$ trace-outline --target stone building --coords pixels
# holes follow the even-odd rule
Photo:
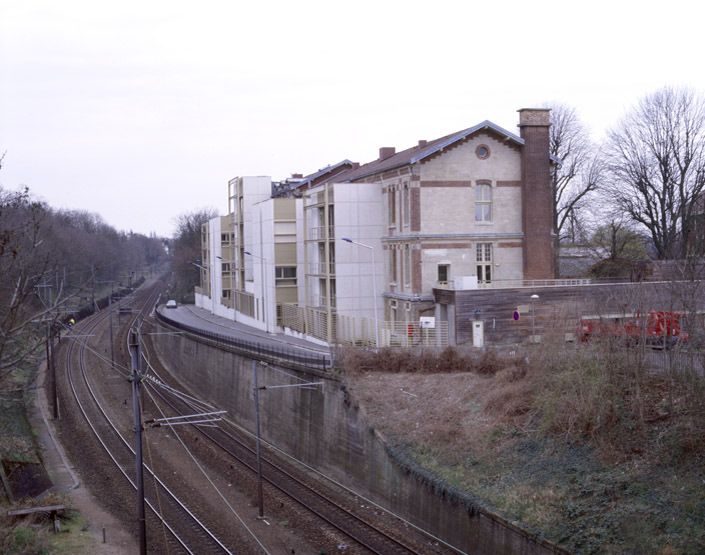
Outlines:
[[[530,280],[543,280],[555,278],[553,247],[554,243],[549,152],[549,110],[537,109],[520,110],[520,137],[489,121],[434,140],[423,141],[398,153],[394,147],[380,147],[378,160],[345,171],[309,190],[304,197],[304,213],[312,212],[302,232],[305,243],[315,243],[316,247],[307,247],[307,278],[300,283],[300,304],[326,311],[326,319],[350,317],[382,320],[389,341],[395,331],[417,324],[422,316],[433,317],[437,323],[449,322],[448,305],[435,303],[434,288],[465,289],[510,286]],[[340,242],[343,237],[367,246],[362,248]],[[371,247],[372,257],[362,249]],[[382,210],[371,209],[377,203]]]
[[[454,343],[452,324],[458,318],[446,294],[439,303],[437,291],[515,287],[539,280],[554,279],[554,241],[549,148],[549,109],[519,109],[519,136],[487,121],[434,140],[424,140],[398,153],[394,147],[380,147],[378,159],[362,165],[346,160],[305,177],[296,175],[282,183],[274,183],[267,194],[301,204],[287,213],[296,213],[296,271],[294,277],[291,247],[278,247],[286,252],[289,284],[295,278],[297,291],[295,303],[290,292],[281,296],[272,288],[279,268],[275,225],[263,226],[262,210],[267,206],[264,179],[258,189],[258,201],[247,202],[247,194],[237,196],[229,211],[233,227],[234,289],[255,296],[255,306],[272,305],[254,312],[273,323],[275,310],[279,326],[329,342],[373,342],[397,345],[414,337],[423,318],[436,330],[450,328],[451,337],[435,338],[441,343]],[[246,244],[259,261],[266,260],[271,268],[247,271]]]

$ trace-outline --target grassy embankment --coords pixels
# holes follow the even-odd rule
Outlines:
[[[35,435],[27,418],[27,408],[32,402],[35,394],[37,369],[41,361],[41,353],[25,360],[0,387],[0,460],[11,491],[12,502],[4,486],[0,488],[0,552],[6,554],[68,554],[93,552],[94,537],[86,533],[86,523],[79,513],[71,509],[66,497],[54,494],[45,494],[33,499],[32,494],[47,488],[46,477],[26,470],[40,466],[42,462]],[[69,508],[61,519],[61,534],[53,533],[53,524],[46,514],[42,514],[18,518],[6,517],[9,508],[26,508],[64,503]]]
[[[705,378],[698,371],[705,359],[686,359],[677,353],[661,353],[663,369],[655,373],[648,362],[655,357],[647,348],[626,348],[608,341],[573,345],[550,341],[510,357],[464,353],[449,348],[439,355],[386,350],[378,355],[351,350],[343,354],[342,364],[353,393],[364,406],[371,421],[395,446],[448,484],[471,493],[488,508],[575,553],[701,553],[705,551]]]

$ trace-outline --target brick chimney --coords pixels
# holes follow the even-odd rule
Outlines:
[[[395,147],[381,147],[379,150],[379,160],[384,160],[394,155],[395,153]]]
[[[428,141],[426,140],[419,140],[418,142],[418,146],[421,147],[423,147],[427,145]]]
[[[303,178],[303,174],[299,173],[292,173],[291,176],[292,179],[301,179]]]
[[[522,212],[524,240],[523,257],[524,279],[552,279],[556,277],[554,249],[555,245],[555,237],[551,183],[549,145],[550,109],[520,109],[520,135],[525,141],[521,154],[522,168]]]

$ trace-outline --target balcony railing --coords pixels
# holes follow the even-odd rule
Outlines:
[[[526,288],[549,287],[566,287],[590,285],[595,283],[592,279],[584,278],[574,278],[572,279],[554,279],[532,280],[517,279],[503,280],[493,280],[489,282],[477,282],[477,289],[507,289]],[[434,287],[438,289],[456,290],[454,279],[446,282],[439,281],[435,283]]]
[[[324,263],[308,263],[308,275],[318,275],[322,276],[329,275],[335,275],[335,264],[336,263],[332,262],[327,265]]]
[[[308,239],[317,241],[326,240],[326,227],[328,228],[328,238],[332,240],[335,237],[334,232],[334,228],[333,224],[328,226],[321,226],[312,227],[308,229]]]

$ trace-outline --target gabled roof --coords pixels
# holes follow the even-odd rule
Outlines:
[[[297,187],[315,183],[320,178],[328,174],[333,174],[338,169],[348,166],[352,167],[354,165],[352,161],[345,159],[335,164],[329,165],[313,173],[306,176],[297,182]]]
[[[331,181],[335,177],[346,172],[346,168],[352,168],[355,164],[348,159],[329,165],[315,172],[300,178],[290,178],[281,182],[272,182],[272,197],[285,196],[298,189],[302,188],[306,188],[316,184],[320,181]],[[327,179],[322,179],[328,176],[331,176]]]
[[[419,162],[472,135],[481,131],[488,130],[519,146],[524,146],[524,139],[487,120],[476,125],[457,132],[402,151],[382,160],[376,160],[336,176],[336,182],[348,182],[363,178],[367,176]]]

